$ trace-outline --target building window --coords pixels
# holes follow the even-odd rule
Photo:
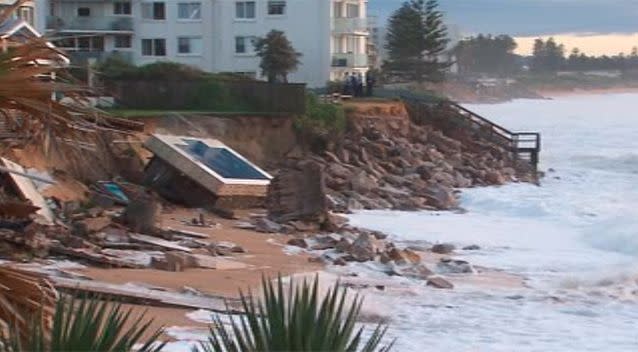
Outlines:
[[[116,15],[131,15],[132,11],[131,10],[131,2],[127,1],[117,1],[119,2],[114,2],[113,7],[113,13]]]
[[[114,38],[114,47],[117,48],[131,48],[132,46],[132,40],[130,35],[116,35]]]
[[[34,25],[34,10],[32,7],[24,6],[20,6],[17,12],[17,17],[23,20],[31,25]]]
[[[253,53],[254,49],[254,45],[255,37],[251,36],[239,36],[235,37],[235,53],[240,54],[249,54]]]
[[[201,2],[189,2],[187,3],[178,3],[178,18],[188,20],[201,20]]]
[[[256,1],[236,1],[236,19],[256,19]]]
[[[202,53],[202,37],[178,37],[178,54],[185,54],[198,55]]]
[[[166,20],[165,6],[165,2],[146,2],[142,4],[142,19],[162,20]]]
[[[166,43],[165,39],[142,39],[142,56],[166,56]]]
[[[349,18],[359,18],[360,16],[360,8],[358,4],[347,4],[346,7],[346,17]]]
[[[77,16],[80,17],[89,17],[91,12],[89,7],[79,7],[77,10]]]
[[[286,3],[286,1],[278,0],[270,0],[272,1],[268,1],[268,15],[278,16],[283,15],[285,15]]]

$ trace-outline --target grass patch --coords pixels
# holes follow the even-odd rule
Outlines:
[[[205,115],[228,116],[282,116],[285,114],[279,113],[260,112],[252,111],[227,111],[205,110],[161,110],[125,109],[112,108],[103,110],[114,116],[122,118],[152,118],[176,114],[179,115]]]

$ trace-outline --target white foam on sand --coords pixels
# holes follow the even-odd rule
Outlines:
[[[386,305],[392,308],[394,319],[390,332],[399,338],[397,350],[420,351],[426,346],[433,351],[514,351],[635,351],[638,347],[635,326],[638,316],[638,140],[638,114],[633,113],[638,97],[635,93],[613,95],[565,97],[550,101],[522,100],[504,104],[469,106],[474,110],[514,131],[540,131],[543,137],[542,170],[553,168],[539,186],[520,184],[463,190],[462,204],[469,212],[465,214],[420,212],[410,213],[374,211],[354,214],[351,218],[352,224],[391,233],[396,241],[452,242],[460,246],[476,244],[483,248],[478,251],[462,251],[460,256],[475,264],[500,268],[526,276],[531,289],[513,291],[466,287],[450,292],[442,292],[420,287],[420,294],[398,298],[385,294]]]

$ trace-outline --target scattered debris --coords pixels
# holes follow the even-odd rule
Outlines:
[[[12,170],[8,174],[20,196],[24,199],[30,201],[32,205],[39,208],[36,212],[41,217],[45,224],[50,225],[54,225],[55,217],[53,213],[49,208],[47,203],[43,196],[38,191],[32,179],[26,176],[27,174],[22,166],[5,158],[0,158],[6,169]]]

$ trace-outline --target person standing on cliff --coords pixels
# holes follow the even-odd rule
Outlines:
[[[376,82],[374,76],[370,70],[366,75],[366,96],[370,97],[373,96],[374,91],[373,93],[374,86]]]
[[[350,75],[349,80],[349,84],[351,91],[351,95],[353,96],[357,96],[358,85],[357,84],[357,78],[354,72]]]

